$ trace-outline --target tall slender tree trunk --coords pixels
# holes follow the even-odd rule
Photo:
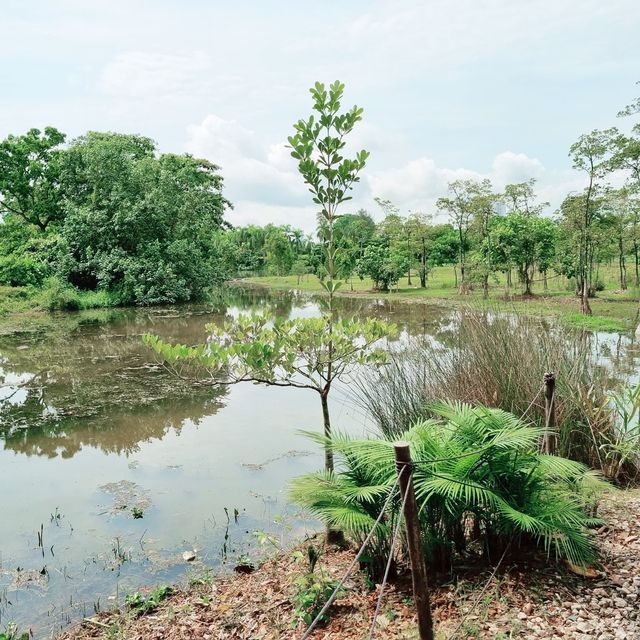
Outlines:
[[[634,251],[635,273],[635,286],[640,288],[640,248],[637,240],[635,238],[633,242]]]
[[[425,239],[423,236],[422,241],[421,266],[420,277],[420,285],[422,289],[426,288],[426,276],[427,272],[426,267],[426,250]]]
[[[626,265],[625,260],[623,240],[622,236],[619,236],[618,240],[619,256],[619,266],[620,286],[623,291],[627,289]]]
[[[489,276],[484,274],[483,279],[483,299],[488,299],[489,291],[489,283],[488,285]]]
[[[543,278],[543,289],[546,293],[548,290],[548,286],[547,271],[546,269],[542,272]]]
[[[408,286],[412,286],[411,275],[411,260],[410,239],[410,234],[407,234],[407,255],[409,264],[408,265],[408,272],[407,276],[408,280]]]
[[[326,387],[320,394],[323,416],[324,436],[329,440],[331,440],[332,433],[328,401],[328,394],[329,388]],[[334,468],[334,463],[333,452],[330,446],[325,446],[325,470],[333,472]]]
[[[592,311],[590,305],[588,296],[589,290],[588,280],[585,276],[582,281],[581,300],[581,312],[585,315],[592,315]]]

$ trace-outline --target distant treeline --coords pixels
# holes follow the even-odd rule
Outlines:
[[[75,293],[95,292],[101,304],[152,304],[200,299],[210,288],[238,275],[325,275],[324,233],[321,223],[313,236],[289,226],[264,225],[233,228],[223,217],[230,204],[222,194],[223,180],[216,165],[189,155],[159,154],[153,141],[143,136],[92,132],[66,143],[64,134],[53,127],[8,137],[0,143],[0,285],[54,291],[50,308],[73,306]],[[388,290],[404,275],[426,288],[429,272],[434,266],[454,265],[456,286],[463,292],[476,285],[487,293],[492,280],[502,273],[508,288],[530,295],[535,279],[545,288],[550,273],[571,278],[586,314],[590,312],[588,300],[602,286],[598,276],[600,264],[615,264],[620,288],[640,287],[640,124],[633,124],[629,136],[613,128],[584,135],[569,149],[574,168],[585,172],[587,187],[581,192],[567,195],[559,210],[548,216],[548,203],[538,201],[534,180],[508,185],[498,192],[489,180],[458,180],[448,184],[448,193],[437,200],[437,210],[403,215],[391,201],[375,198],[385,217],[378,223],[364,210],[342,216],[334,223],[335,263],[339,279],[370,278],[377,289]],[[620,116],[638,116],[640,99],[620,112]],[[611,188],[608,178],[613,174],[621,188]]]

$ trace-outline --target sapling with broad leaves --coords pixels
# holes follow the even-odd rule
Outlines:
[[[324,435],[328,442],[331,438],[331,424],[328,399],[330,391],[336,380],[347,376],[361,366],[376,366],[386,362],[386,351],[379,345],[397,332],[396,326],[376,319],[337,318],[334,295],[342,283],[336,277],[336,261],[338,249],[335,240],[335,223],[339,219],[338,206],[350,198],[349,194],[366,162],[368,151],[359,151],[352,160],[344,157],[345,139],[362,117],[362,109],[355,106],[348,111],[340,113],[344,85],[337,81],[328,88],[318,82],[311,90],[315,114],[294,124],[295,134],[288,139],[292,155],[298,162],[299,171],[313,196],[313,202],[319,206],[318,221],[324,243],[325,273],[322,284],[328,296],[322,302],[322,315],[316,318],[272,319],[264,315],[241,315],[221,326],[207,325],[209,334],[205,344],[198,346],[171,345],[155,336],[145,336],[145,340],[162,358],[166,367],[176,375],[188,378],[199,384],[215,386],[251,382],[274,386],[307,389],[317,393],[321,402]],[[325,447],[325,469],[333,472],[333,455],[331,447]]]

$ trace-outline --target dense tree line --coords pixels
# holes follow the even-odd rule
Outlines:
[[[587,185],[583,191],[569,194],[554,215],[537,197],[534,180],[508,185],[498,192],[489,180],[453,180],[431,213],[409,212],[404,216],[392,201],[375,198],[384,218],[378,224],[366,210],[338,215],[329,234],[322,220],[314,236],[288,225],[231,227],[222,217],[231,204],[222,196],[222,177],[213,163],[187,155],[159,154],[153,141],[143,136],[90,132],[65,145],[65,135],[52,127],[5,138],[0,147],[0,285],[42,287],[54,278],[60,286],[92,291],[107,291],[113,304],[147,304],[193,300],[228,278],[255,275],[296,275],[298,281],[312,273],[323,280],[328,276],[327,243],[332,242],[332,274],[353,287],[354,278],[369,278],[377,290],[387,291],[406,277],[408,286],[428,287],[429,273],[436,266],[453,265],[456,287],[462,295],[476,286],[486,295],[501,280],[507,294],[533,295],[535,282],[546,291],[548,277],[565,276],[572,282],[584,313],[590,313],[589,299],[602,287],[599,276],[600,265],[616,263],[620,290],[640,286],[640,123],[632,123],[628,133],[612,128],[583,135],[569,149],[574,168],[585,173]],[[640,113],[640,98],[617,115],[630,119]]]

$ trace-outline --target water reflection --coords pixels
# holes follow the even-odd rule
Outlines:
[[[163,437],[171,429],[179,431],[186,419],[197,424],[205,417],[215,414],[225,403],[226,389],[195,388],[172,377],[155,360],[153,355],[142,343],[142,336],[148,332],[157,333],[165,339],[186,344],[203,342],[207,323],[221,323],[238,312],[256,311],[281,318],[319,315],[319,302],[294,292],[269,293],[259,288],[238,288],[230,290],[213,305],[162,309],[125,310],[100,316],[95,313],[58,316],[60,321],[36,332],[11,334],[0,338],[0,433],[6,449],[27,455],[70,458],[87,445],[107,452],[129,454],[137,450],[140,443]],[[415,334],[437,334],[444,343],[453,332],[450,310],[418,304],[408,305],[391,300],[345,299],[338,300],[340,314],[352,316],[369,316],[396,323],[400,329],[399,340]]]
[[[51,630],[80,615],[90,614],[97,599],[117,598],[143,584],[181,579],[187,569],[181,559],[184,549],[197,548],[199,568],[218,565],[225,557],[251,550],[252,530],[278,531],[273,521],[287,513],[286,537],[300,535],[304,521],[286,501],[286,484],[295,476],[322,466],[322,453],[298,435],[298,429],[316,430],[322,422],[315,393],[242,384],[228,389],[191,388],[176,381],[162,369],[140,339],[145,332],[157,333],[167,340],[196,345],[204,341],[207,323],[219,323],[241,312],[255,311],[282,318],[317,316],[319,301],[294,292],[272,293],[262,289],[235,289],[209,304],[176,308],[103,311],[41,316],[23,329],[0,334],[0,467],[4,476],[0,499],[0,629],[9,620],[34,629],[37,637],[49,637]],[[338,299],[339,314],[375,317],[398,324],[401,333],[391,348],[397,348],[413,336],[427,336],[440,353],[458,347],[460,312],[434,305],[362,298]],[[573,332],[574,346],[581,342],[598,353],[603,364],[622,375],[636,375],[640,352],[627,336]],[[336,428],[364,433],[369,425],[344,384],[335,386],[332,409]],[[104,486],[138,486],[150,500],[142,520],[133,519],[127,508],[113,514]],[[26,576],[39,576],[46,562],[47,580],[16,583],[19,566]],[[227,514],[240,513],[239,521],[226,530]],[[44,523],[45,546],[37,547],[37,532]],[[127,560],[111,567],[120,556]],[[552,331],[554,324],[540,321]]]

